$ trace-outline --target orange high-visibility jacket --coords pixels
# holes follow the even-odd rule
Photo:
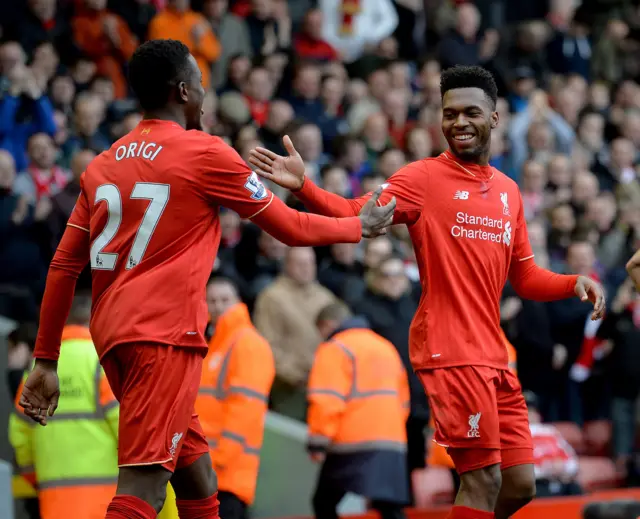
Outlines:
[[[316,353],[308,384],[308,423],[309,431],[308,448],[310,452],[326,452],[327,456],[321,476],[331,478],[340,488],[369,498],[402,503],[406,503],[408,492],[406,465],[406,422],[409,412],[410,395],[407,375],[399,355],[393,344],[362,325],[355,317],[343,324],[343,329],[326,342],[320,345]]]
[[[272,352],[268,343],[253,326],[246,305],[240,303],[229,309],[217,322],[215,332],[210,342],[208,354],[204,361],[200,390],[195,407],[211,449],[210,453],[218,478],[218,489],[232,493],[249,505],[253,503],[258,474],[260,449],[262,445],[269,393],[275,376],[275,366]]]

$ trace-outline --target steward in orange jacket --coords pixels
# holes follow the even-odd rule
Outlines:
[[[233,282],[225,278],[216,278],[207,286],[207,301],[214,331],[209,346],[209,352],[204,361],[200,388],[195,407],[211,449],[210,454],[217,474],[220,506],[219,515],[227,519],[240,519],[246,516],[246,508],[254,501],[269,393],[275,374],[274,360],[269,344],[256,330],[251,322],[247,306],[240,302],[237,290]]]
[[[409,502],[406,462],[407,437],[405,425],[409,411],[409,395],[408,378],[400,357],[392,343],[371,331],[365,319],[352,317],[348,309],[339,303],[330,305],[321,311],[317,319],[318,329],[326,341],[317,349],[308,384],[308,424],[309,430],[308,449],[314,460],[324,460],[313,500],[314,511],[317,519],[336,519],[336,506],[348,491],[368,498],[375,509],[386,519],[404,517],[402,506]]]

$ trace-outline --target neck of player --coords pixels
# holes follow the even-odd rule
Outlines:
[[[479,154],[458,154],[454,147],[450,146],[449,150],[456,158],[462,162],[470,164],[474,164],[480,166],[485,166],[489,165],[490,153],[488,146],[487,149]]]
[[[179,108],[173,109],[169,107],[166,107],[161,109],[149,111],[143,114],[143,120],[158,120],[169,121],[174,122],[178,124],[182,127],[186,129],[186,118],[183,112]]]

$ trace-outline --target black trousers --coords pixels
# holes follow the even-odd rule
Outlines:
[[[338,519],[337,506],[346,494],[344,489],[339,488],[325,478],[320,477],[313,497],[313,508],[316,519]],[[402,505],[395,503],[384,501],[377,501],[375,500],[371,502],[371,507],[379,513],[383,519],[406,519]],[[221,519],[226,519],[221,513]]]
[[[219,517],[222,519],[247,519],[247,505],[235,495],[232,493],[224,491],[218,491],[218,499],[220,503],[219,510]]]

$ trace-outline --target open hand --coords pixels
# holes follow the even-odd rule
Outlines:
[[[601,285],[592,279],[585,276],[579,276],[575,286],[575,294],[583,301],[589,301],[593,303],[594,309],[591,315],[591,319],[595,321],[603,317],[604,315],[606,305],[604,291]]]
[[[59,382],[57,374],[57,363],[53,361],[41,360],[36,360],[35,366],[25,382],[19,404],[24,410],[25,414],[43,426],[47,425],[47,416],[53,416],[58,405],[58,400],[60,395],[59,386]]]
[[[367,238],[371,238],[386,234],[387,228],[392,224],[396,203],[395,196],[386,206],[378,206],[377,202],[383,190],[383,186],[379,186],[363,207],[359,214],[362,225],[362,237]]]
[[[255,171],[259,176],[273,182],[279,186],[294,191],[301,189],[304,183],[305,175],[305,165],[300,155],[297,151],[288,135],[283,137],[283,144],[289,155],[286,157],[281,156],[263,147],[258,147],[250,151],[249,162],[256,168]]]

